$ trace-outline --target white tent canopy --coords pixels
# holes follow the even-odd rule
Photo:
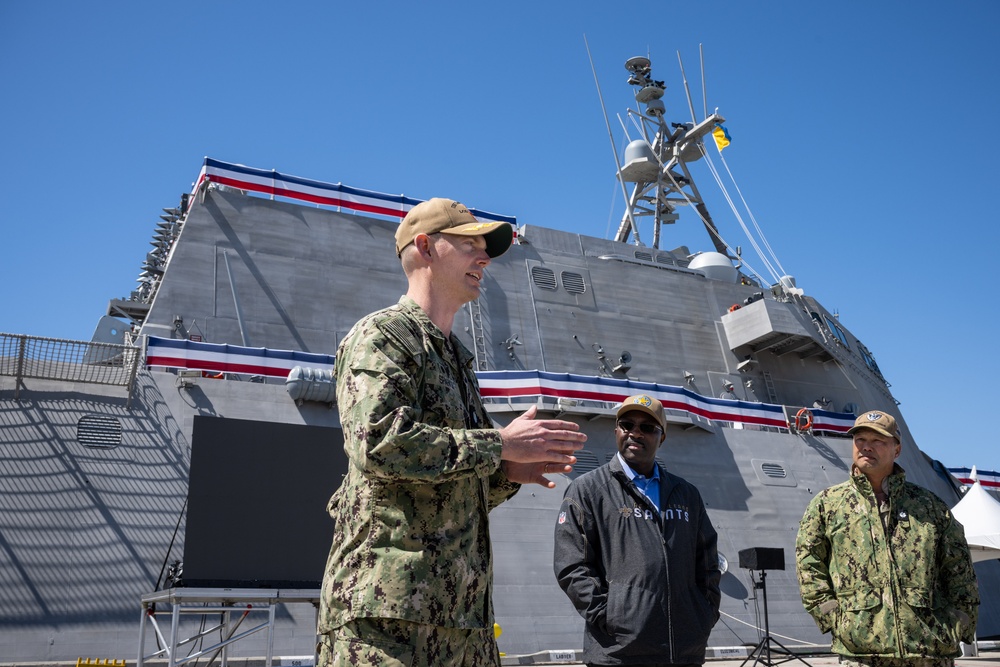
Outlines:
[[[974,467],[972,471],[973,484],[952,510],[953,515],[964,527],[966,537],[974,562],[1000,558],[1000,503],[987,492],[976,477],[976,471]]]

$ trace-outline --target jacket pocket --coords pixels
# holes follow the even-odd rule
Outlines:
[[[648,655],[668,650],[667,616],[662,612],[662,593],[656,593],[628,583],[613,583],[609,585],[606,623],[608,632],[615,640],[617,647],[609,651],[608,655],[618,657]]]
[[[903,604],[899,612],[899,622],[905,630],[902,634],[906,643],[904,647],[907,653],[912,654],[949,656],[958,654],[959,629],[957,620],[949,609],[935,608],[931,592],[924,588],[904,588],[902,592]]]
[[[688,600],[684,614],[687,618],[686,623],[679,624],[685,631],[690,632],[693,638],[690,644],[706,646],[711,632],[716,621],[714,609],[708,600],[697,587],[692,586],[687,590]],[[679,623],[675,619],[675,626]]]
[[[885,618],[882,612],[882,599],[879,591],[868,589],[849,592],[838,597],[838,606],[833,627],[834,636],[850,654],[885,653],[893,653],[891,644],[893,634],[890,629],[879,627],[885,624]]]

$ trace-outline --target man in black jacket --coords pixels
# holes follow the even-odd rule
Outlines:
[[[654,459],[664,438],[666,425],[662,404],[647,394],[627,398],[618,409],[615,433],[619,453],[609,463],[576,479],[567,489],[555,528],[554,571],[559,583],[585,621],[583,661],[588,665],[703,665],[709,633],[719,617],[720,594],[717,537],[697,488],[669,472]]]

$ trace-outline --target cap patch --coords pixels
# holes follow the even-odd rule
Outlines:
[[[878,411],[870,411],[859,416],[855,421],[854,426],[846,432],[851,435],[861,429],[870,429],[885,436],[893,438],[898,442],[900,439],[898,426],[894,418],[890,415],[884,412]]]

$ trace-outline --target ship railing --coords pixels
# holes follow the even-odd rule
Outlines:
[[[128,387],[129,405],[141,354],[138,347],[120,344],[77,341],[16,334],[0,333],[0,375],[15,377],[15,400],[19,399],[24,379],[38,379],[121,386]]]

